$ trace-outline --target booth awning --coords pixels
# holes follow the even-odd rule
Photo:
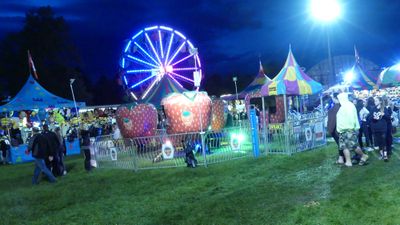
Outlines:
[[[75,107],[73,101],[57,96],[53,94],[48,91],[43,87],[29,74],[28,80],[22,88],[12,100],[6,104],[0,106],[0,112],[14,111],[35,109],[56,108],[69,107],[71,108]],[[78,108],[86,106],[85,102],[76,102]]]

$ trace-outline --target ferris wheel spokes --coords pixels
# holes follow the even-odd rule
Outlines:
[[[179,86],[183,88],[183,86],[170,74],[166,74],[175,81]]]
[[[165,65],[167,63],[169,56],[171,48],[172,42],[174,37],[174,33],[172,33],[171,36],[168,47],[166,57],[164,63]]]
[[[155,73],[146,78],[140,81],[135,84],[134,84],[129,88],[132,89],[141,84],[154,77],[157,76],[157,73]]]
[[[149,87],[147,87],[142,97],[141,98],[142,100],[146,97],[149,92],[154,86],[158,81],[158,79],[154,79]]]
[[[184,61],[185,60],[193,56],[195,54],[191,54],[187,56],[172,64],[171,66],[175,66],[177,64]]]
[[[151,72],[160,71],[157,69],[138,69],[134,70],[127,70],[126,73],[129,74],[138,73]]]
[[[134,42],[134,45],[138,47],[141,51],[158,65],[160,65],[147,51],[136,42]]]
[[[162,39],[161,32],[162,31],[158,30],[159,40],[160,46],[161,58],[164,58],[163,49]]]
[[[162,64],[157,52],[156,51],[153,44],[150,39],[147,33],[145,33],[146,38],[149,43],[151,48],[159,63],[159,65],[163,65]]]
[[[184,46],[186,43],[186,41],[184,41],[175,52],[171,58],[168,62],[167,65],[168,65],[172,62],[179,52]]]
[[[137,62],[139,62],[148,66],[155,68],[159,67],[158,66],[153,64],[137,58],[131,55],[127,55],[127,58]]]
[[[194,80],[193,80],[181,75],[174,72],[170,72],[171,74],[178,78],[179,78],[184,81],[194,83]]]
[[[198,68],[196,67],[191,67],[187,68],[175,68],[172,70],[177,71],[188,71],[195,70]]]

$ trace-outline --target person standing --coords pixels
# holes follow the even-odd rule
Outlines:
[[[339,93],[334,93],[332,96],[332,100],[334,104],[328,111],[328,117],[327,130],[329,134],[333,137],[338,147],[338,151],[339,155],[337,162],[339,164],[343,164],[344,162],[344,155],[342,150],[340,150],[339,145],[339,136],[336,129],[336,117],[337,113],[340,108],[340,104],[337,98],[338,94]]]
[[[356,107],[358,112],[360,124],[360,127],[358,139],[360,147],[363,149],[363,144],[362,140],[363,134],[365,137],[365,144],[366,144],[364,149],[367,151],[373,151],[373,148],[371,148],[370,141],[369,133],[368,128],[367,118],[369,114],[369,112],[367,108],[364,106],[366,105],[364,100],[358,99]]]
[[[339,135],[339,147],[343,152],[345,159],[345,165],[349,167],[352,166],[350,151],[353,150],[360,156],[360,160],[359,165],[365,165],[369,155],[363,153],[361,149],[358,144],[358,132],[360,127],[356,108],[354,104],[348,100],[348,93],[341,93],[338,95],[338,99],[341,106],[337,113],[336,118],[337,122],[336,125],[336,129]]]
[[[387,125],[386,136],[386,150],[389,158],[391,156],[392,152],[393,137],[392,132],[393,127],[392,123],[393,107],[390,99],[386,96],[385,95],[382,99],[383,101],[383,105],[385,108],[385,113],[386,113],[388,118],[386,118]]]
[[[390,120],[389,111],[385,108],[383,100],[381,97],[375,97],[375,108],[373,109],[371,113],[372,117],[371,122],[371,126],[374,137],[375,145],[378,146],[380,154],[382,159],[386,162],[388,161],[388,155],[386,147],[386,142],[387,124],[387,120]]]
[[[30,139],[28,145],[28,152],[31,152],[35,162],[35,167],[33,176],[32,180],[32,184],[38,184],[38,179],[41,172],[43,172],[48,178],[51,183],[57,182],[56,181],[56,179],[52,173],[47,167],[45,164],[45,159],[49,159],[49,161],[53,161],[53,155],[50,154],[48,141],[44,136],[44,135],[39,133],[39,129],[35,127],[32,130],[33,135]]]
[[[375,107],[375,101],[373,97],[369,97],[367,100],[366,109],[370,112],[366,119],[367,123],[368,135],[370,143],[370,147],[374,149],[375,149],[375,140],[373,138],[373,134],[371,126],[372,116],[371,112]]]
[[[84,167],[87,172],[90,172],[92,168],[91,166],[90,159],[91,161],[90,146],[90,133],[87,126],[84,126],[81,130],[80,134],[81,134],[82,141],[81,148],[83,149],[84,153],[84,158],[85,156],[84,163]]]
[[[49,145],[48,146],[50,153],[52,156],[56,156],[60,145],[59,140],[57,137],[57,135],[53,132],[49,130],[49,126],[46,124],[44,124],[42,133],[43,135],[47,140]],[[47,158],[45,161],[47,166],[53,173],[57,174],[56,168],[58,163],[57,160],[55,160],[49,161]]]

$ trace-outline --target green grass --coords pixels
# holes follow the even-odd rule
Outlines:
[[[380,162],[372,153],[369,165],[362,167],[345,168],[335,165],[336,153],[335,146],[332,144],[322,149],[286,156],[273,155],[257,159],[245,158],[193,169],[185,168],[146,170],[135,173],[127,170],[111,170],[99,169],[87,174],[83,168],[83,159],[77,156],[66,159],[70,170],[67,176],[60,178],[56,184],[50,184],[45,181],[34,187],[30,183],[33,172],[33,163],[0,167],[0,189],[1,201],[0,208],[1,224],[226,224],[389,224],[400,224],[400,188],[399,158],[395,155],[389,163]]]

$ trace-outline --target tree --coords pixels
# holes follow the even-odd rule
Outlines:
[[[4,74],[13,86],[9,87],[11,95],[15,95],[26,80],[29,73],[29,69],[27,57],[27,51],[30,50],[34,62],[39,76],[39,83],[51,92],[62,97],[70,98],[69,79],[72,78],[78,79],[74,85],[79,86],[76,91],[77,100],[91,102],[92,96],[87,90],[87,85],[89,85],[83,75],[80,68],[82,68],[81,61],[76,49],[70,37],[67,24],[63,17],[56,17],[50,5],[26,12],[25,24],[21,32],[9,34],[0,44],[0,74]]]
[[[117,75],[113,78],[109,78],[108,76],[104,75],[102,75],[96,83],[93,88],[93,93],[95,93],[94,99],[94,103],[97,105],[112,104],[118,104],[122,103],[122,101],[124,94],[122,86],[119,85],[117,81]]]

